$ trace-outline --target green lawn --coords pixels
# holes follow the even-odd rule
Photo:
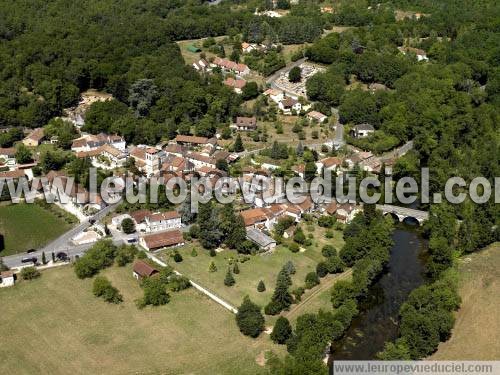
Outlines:
[[[142,291],[131,273],[131,265],[124,268],[113,267],[102,272],[123,295],[125,301],[120,305],[111,305],[93,296],[91,290],[92,280],[78,280],[71,267],[63,267],[42,272],[41,278],[30,282],[22,281],[12,288],[0,289],[1,312],[0,335],[3,342],[0,346],[0,373],[25,374],[147,374],[257,374],[265,372],[255,361],[270,349],[277,353],[283,353],[285,348],[273,344],[266,333],[254,340],[244,336],[239,332],[232,314],[193,289],[173,294],[170,303],[164,306],[138,310],[133,301],[142,295]]]
[[[26,251],[31,248],[37,248],[44,245],[70,229],[72,225],[68,223],[64,219],[57,216],[52,212],[45,209],[35,204],[12,204],[0,206],[0,232],[4,237],[4,249],[0,251],[0,256],[5,256]]]
[[[273,292],[277,275],[284,264],[290,260],[294,263],[297,273],[292,276],[293,288],[303,285],[307,273],[315,270],[318,262],[322,260],[321,249],[322,244],[328,242],[338,247],[343,242],[341,238],[342,232],[334,231],[335,237],[331,239],[324,239],[324,229],[318,227],[315,223],[315,233],[316,237],[313,241],[313,245],[304,252],[293,253],[284,246],[278,246],[273,253],[269,254],[251,256],[249,260],[243,263],[238,263],[240,273],[234,276],[237,283],[231,287],[224,286],[224,279],[228,266],[229,260],[239,256],[233,250],[225,250],[219,253],[214,257],[210,257],[208,252],[195,243],[188,244],[178,250],[183,257],[183,261],[179,263],[173,262],[169,256],[172,250],[164,252],[159,255],[177,270],[215,293],[235,306],[239,306],[244,296],[248,294],[253,301],[261,306],[267,305]],[[259,280],[263,280],[266,286],[266,291],[261,293],[256,290]],[[212,260],[217,265],[217,272],[212,273],[207,270]],[[191,256],[192,247],[197,247],[198,257]],[[308,233],[303,225],[306,235]]]

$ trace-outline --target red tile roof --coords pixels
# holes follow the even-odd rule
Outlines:
[[[143,239],[149,249],[157,249],[177,245],[184,243],[183,234],[178,230],[173,230],[171,231],[161,232],[143,236]]]
[[[133,267],[133,271],[141,277],[143,278],[146,277],[150,277],[155,274],[159,272],[159,271],[147,263],[141,260],[137,260],[134,264]]]

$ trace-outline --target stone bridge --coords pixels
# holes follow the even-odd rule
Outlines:
[[[408,218],[412,218],[418,221],[419,225],[422,225],[424,221],[428,220],[430,214],[426,211],[418,210],[404,207],[389,205],[377,205],[376,208],[381,211],[385,215],[391,215],[398,218],[399,221],[402,222]]]

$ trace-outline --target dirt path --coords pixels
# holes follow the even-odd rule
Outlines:
[[[290,320],[296,315],[300,312],[307,303],[326,290],[330,288],[338,281],[344,279],[348,277],[352,274],[352,269],[348,269],[342,273],[334,276],[326,282],[313,289],[311,293],[298,304],[293,306],[291,310],[287,312],[284,316]]]

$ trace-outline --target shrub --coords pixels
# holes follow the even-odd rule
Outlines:
[[[240,272],[239,267],[237,262],[235,262],[233,268],[233,273],[235,274],[239,274]]]
[[[155,306],[164,305],[170,301],[170,297],[166,290],[165,284],[158,278],[153,277],[145,279],[142,284],[144,291],[144,296],[139,303],[139,307],[143,307],[147,305],[151,305]]]
[[[175,251],[173,258],[176,263],[179,263],[183,261],[183,259],[180,253],[176,252]]]
[[[299,287],[292,290],[292,295],[294,296],[295,300],[295,302],[300,302],[301,300],[302,295],[304,294],[305,290],[303,287]]]
[[[31,280],[37,278],[41,275],[39,271],[36,268],[32,266],[28,267],[26,267],[22,269],[20,274],[23,280]]]
[[[343,261],[337,256],[332,256],[328,258],[327,259],[325,263],[329,273],[333,274],[343,272],[345,268],[345,265]]]
[[[117,304],[123,302],[123,297],[116,288],[112,286],[109,280],[101,276],[95,278],[93,285],[93,294],[97,297],[102,297],[106,302],[113,303]]]
[[[194,257],[196,257],[198,254],[196,248],[193,248],[191,252],[191,256]]]
[[[334,236],[334,235],[333,231],[329,230],[328,229],[325,233],[325,237],[329,239],[333,238]]]
[[[327,258],[338,255],[337,254],[337,252],[333,245],[326,244],[328,245],[324,245],[321,251],[323,256]]]
[[[283,267],[284,270],[290,275],[292,275],[296,273],[296,269],[292,261],[288,261]]]
[[[264,318],[261,312],[259,307],[250,300],[248,296],[246,296],[243,301],[242,305],[240,306],[236,315],[236,321],[239,328],[242,333],[249,336],[254,337],[258,337],[260,333],[264,330]]]
[[[300,244],[304,244],[306,240],[306,238],[301,228],[299,227],[298,227],[295,232],[293,238],[296,243]]]
[[[264,280],[260,280],[257,287],[257,291],[260,292],[264,292],[266,289],[265,285],[263,281]]]
[[[326,264],[326,262],[319,262],[316,267],[316,271],[317,275],[321,278],[326,276],[328,273],[328,268]]]
[[[124,233],[126,234],[130,234],[135,232],[135,230],[136,230],[134,221],[130,218],[124,218],[121,223],[121,227]]]
[[[191,284],[188,278],[184,276],[176,275],[171,275],[169,279],[169,289],[175,292],[178,292],[185,289],[190,288]]]
[[[215,257],[217,254],[215,250],[216,249],[211,249],[209,250],[209,254],[211,257]]]
[[[137,255],[137,259],[146,259],[147,257],[147,253],[146,255],[145,251],[141,250],[142,251],[139,251]]]
[[[298,252],[300,248],[298,244],[294,242],[293,242],[291,243],[290,243],[288,247],[291,252],[296,253]]]
[[[282,310],[281,306],[278,302],[274,301],[271,301],[265,306],[264,311],[266,315],[275,315],[279,314]]]
[[[117,263],[120,267],[124,266],[129,263],[131,263],[134,259],[138,252],[137,248],[134,246],[129,246],[123,245],[118,249],[116,258],[115,259]]]
[[[209,272],[211,272],[212,273],[217,271],[217,268],[214,262],[212,261],[209,266]]]
[[[319,278],[316,272],[310,272],[306,275],[305,282],[305,286],[307,289],[311,289],[312,288],[320,283]]]
[[[102,240],[93,245],[92,247],[87,253],[76,261],[74,268],[77,277],[81,279],[91,277],[98,273],[100,270],[110,266],[113,264],[117,251],[117,249],[110,240]]]
[[[292,333],[292,328],[287,318],[283,317],[279,317],[276,322],[271,333],[270,337],[274,342],[279,344],[283,344],[291,337]]]
[[[224,281],[224,285],[229,286],[233,286],[235,283],[236,282],[234,278],[230,268],[228,268]]]
[[[195,224],[194,224],[190,227],[189,231],[189,235],[193,238],[198,238],[198,237],[200,230],[199,225]]]

